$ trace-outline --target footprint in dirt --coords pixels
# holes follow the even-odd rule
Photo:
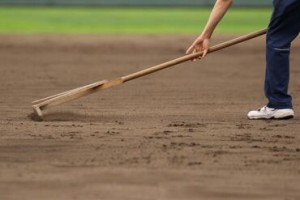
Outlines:
[[[260,128],[259,130],[264,131],[272,131],[273,129],[266,127],[262,127],[264,128]]]
[[[272,138],[283,139],[295,139],[295,137],[294,136],[282,135],[273,135]]]
[[[243,124],[236,124],[236,127],[239,129],[251,129],[253,126],[249,124],[245,124],[241,123]]]
[[[199,122],[193,123],[179,122],[175,122],[170,124],[169,123],[168,127],[177,127],[192,128],[201,128],[205,127],[204,128],[208,126],[206,124],[198,123]]]

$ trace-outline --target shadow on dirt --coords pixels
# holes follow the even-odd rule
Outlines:
[[[102,116],[85,114],[81,114],[70,112],[53,112],[51,113],[46,114],[41,118],[34,113],[31,113],[27,116],[30,120],[38,122],[45,121],[49,122],[62,121],[71,121],[86,122],[99,121],[104,117]]]

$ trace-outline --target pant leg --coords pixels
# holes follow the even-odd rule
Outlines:
[[[296,38],[299,33],[300,29],[300,9],[299,0],[295,0],[296,3],[292,10],[290,4],[288,5],[288,9],[284,9],[284,3],[291,1],[279,0],[274,5],[274,9],[272,17],[268,28],[266,46],[266,63],[267,61],[265,80],[265,94],[269,101],[267,106],[273,108],[279,109],[288,108],[292,108],[292,97],[288,94],[289,74],[289,59],[291,42]]]

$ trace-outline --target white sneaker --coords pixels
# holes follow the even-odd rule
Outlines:
[[[293,109],[278,109],[270,108],[266,106],[265,106],[261,108],[261,109],[253,111],[250,111],[247,116],[248,116],[248,119],[289,119],[294,117],[294,113]]]

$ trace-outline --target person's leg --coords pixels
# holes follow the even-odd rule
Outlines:
[[[267,37],[266,58],[267,62],[265,80],[265,94],[269,101],[268,105],[258,110],[251,111],[247,114],[249,119],[269,119],[273,118],[278,119],[285,119],[294,117],[294,112],[292,108],[292,100],[290,95],[288,95],[289,73],[289,59],[291,42],[296,38],[300,30],[300,0],[274,0],[274,11],[268,28]]]
[[[289,73],[289,59],[291,42],[296,38],[299,33],[300,29],[300,14],[299,7],[294,9],[287,12],[282,8],[285,6],[279,3],[275,5],[274,12],[269,25],[267,34],[266,49],[266,60],[267,62],[265,78],[265,94],[269,101],[267,106],[270,108],[281,109],[292,108],[292,99],[290,95],[288,95]]]

